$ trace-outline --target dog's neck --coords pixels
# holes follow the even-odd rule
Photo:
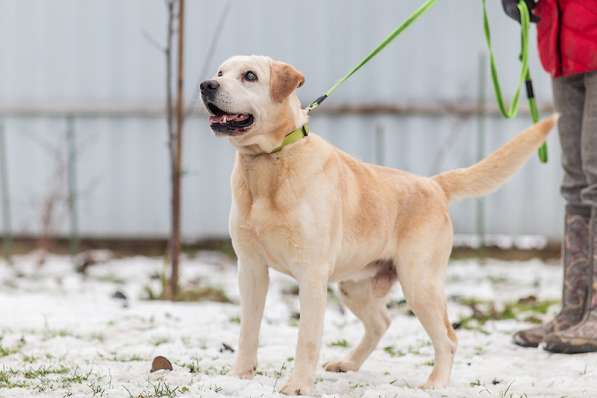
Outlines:
[[[273,124],[267,127],[268,132],[255,135],[249,143],[244,143],[241,145],[233,143],[241,156],[255,156],[268,155],[275,151],[282,143],[288,134],[306,124],[308,120],[308,116],[306,110],[302,109],[298,97],[293,92],[280,106],[280,115],[275,120]]]

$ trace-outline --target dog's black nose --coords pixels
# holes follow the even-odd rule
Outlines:
[[[216,80],[206,80],[200,84],[200,89],[202,94],[205,95],[212,95],[216,92],[220,85]]]

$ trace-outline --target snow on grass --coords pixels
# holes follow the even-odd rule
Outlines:
[[[293,280],[273,272],[261,337],[257,376],[252,380],[239,380],[229,375],[239,332],[239,310],[235,267],[223,257],[212,253],[202,253],[198,257],[184,260],[182,278],[185,285],[219,292],[231,304],[208,301],[173,303],[146,299],[159,290],[164,260],[144,257],[117,259],[89,267],[86,275],[76,273],[67,257],[51,257],[45,266],[37,269],[34,256],[18,257],[14,268],[0,264],[0,397],[120,397],[129,398],[180,397],[276,397],[293,366],[298,320],[297,288]],[[400,289],[395,289],[390,305],[393,325],[360,371],[341,374],[318,371],[316,389],[318,396],[382,398],[405,397],[576,397],[597,396],[597,354],[553,355],[539,349],[522,349],[510,343],[511,333],[556,313],[560,291],[561,269],[535,261],[520,263],[491,261],[485,265],[469,260],[450,263],[447,284],[450,317],[458,326],[459,346],[450,387],[434,391],[423,391],[415,387],[426,379],[433,363],[433,350],[426,335],[404,302]],[[362,332],[360,323],[338,303],[332,286],[322,346],[321,363],[344,355],[357,344]],[[150,372],[152,358],[162,354],[174,364],[174,371]]]

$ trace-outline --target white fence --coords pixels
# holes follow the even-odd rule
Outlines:
[[[146,40],[144,32],[159,41],[164,37],[165,11],[162,0],[15,0],[0,2],[0,77],[0,121],[6,140],[10,210],[14,234],[39,234],[49,198],[57,196],[53,230],[66,235],[72,223],[66,205],[69,169],[74,192],[78,228],[82,236],[136,237],[162,237],[167,236],[169,199],[165,123],[154,111],[163,102],[163,56]],[[481,119],[473,112],[481,96],[479,59],[484,50],[479,1],[470,0],[455,2],[441,1],[385,52],[337,92],[312,118],[312,129],[359,158],[428,175],[450,168],[466,166],[528,125],[528,115],[507,122],[492,114]],[[286,2],[274,1],[232,2],[212,60],[204,59],[218,20],[227,2],[190,1],[187,32],[189,77],[187,97],[191,96],[202,69],[213,70],[220,61],[236,53],[263,53],[293,63],[305,73],[307,82],[300,94],[306,103],[320,94],[420,3],[413,1],[318,1]],[[227,143],[212,137],[202,116],[196,114],[185,127],[183,234],[187,240],[226,235],[229,200],[229,177],[234,153]],[[537,234],[560,238],[562,202],[558,193],[560,175],[557,136],[550,138],[550,163],[543,166],[535,159],[503,189],[485,200],[483,229],[490,234]],[[509,96],[518,75],[516,24],[504,17],[497,2],[491,2],[490,10],[501,75]],[[466,201],[454,206],[456,232],[473,235],[480,229],[476,202]],[[550,83],[533,55],[531,62],[539,102],[550,103]],[[343,103],[358,108],[379,104],[392,108],[387,113],[328,112]],[[76,157],[67,168],[68,129],[73,133]],[[485,143],[479,148],[479,123],[485,123]],[[488,80],[484,78],[487,104],[494,103]],[[449,115],[449,108],[457,108],[458,112]]]

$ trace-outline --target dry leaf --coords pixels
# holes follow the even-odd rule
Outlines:
[[[152,373],[159,370],[167,370],[172,371],[173,369],[171,362],[166,358],[162,356],[158,356],[153,359],[152,364],[151,371]]]

